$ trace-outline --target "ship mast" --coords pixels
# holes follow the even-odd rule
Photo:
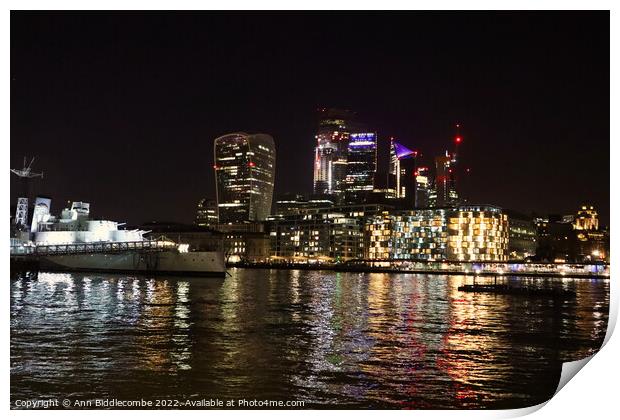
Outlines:
[[[23,229],[27,225],[28,215],[28,211],[29,189],[30,179],[39,177],[43,179],[43,173],[37,173],[32,171],[32,167],[35,157],[32,158],[29,164],[27,164],[27,159],[25,156],[22,169],[11,169],[11,172],[17,175],[23,181],[23,186],[20,197],[18,197],[15,218],[15,223],[19,229]]]

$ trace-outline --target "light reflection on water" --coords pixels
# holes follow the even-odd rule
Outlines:
[[[609,280],[510,278],[510,282],[576,290],[576,301],[459,292],[456,287],[472,280],[462,276],[236,269],[225,279],[124,276],[85,274],[46,273],[14,275],[11,282],[11,399],[44,398],[193,398],[305,400],[307,407],[468,408],[510,408],[537,404],[551,397],[557,385],[562,362],[589,356],[600,347],[608,324]]]

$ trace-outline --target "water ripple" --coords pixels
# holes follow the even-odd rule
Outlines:
[[[23,273],[11,278],[11,400],[33,398],[195,398],[302,399],[307,407],[370,408],[518,408],[542,402],[554,394],[562,363],[590,355],[600,347],[607,328],[609,301],[609,281],[564,279],[510,278],[511,283],[554,285],[577,291],[576,302],[514,296],[461,293],[456,288],[467,280],[464,276],[373,274],[235,269],[227,279],[205,279],[51,273]]]

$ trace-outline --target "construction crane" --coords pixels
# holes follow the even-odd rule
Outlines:
[[[27,225],[28,215],[28,211],[29,189],[30,179],[39,177],[43,179],[43,173],[37,173],[32,171],[32,166],[35,159],[34,156],[27,166],[27,158],[24,156],[23,169],[11,169],[11,172],[17,175],[23,182],[23,188],[21,193],[21,197],[18,197],[15,218],[15,223],[18,228],[22,229]]]

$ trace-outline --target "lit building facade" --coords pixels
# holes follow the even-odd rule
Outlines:
[[[276,153],[274,141],[271,136],[264,134],[233,133],[218,137],[214,144],[214,155],[218,213],[220,223],[234,223],[265,220],[271,212],[274,185]]]
[[[537,230],[534,223],[533,218],[514,211],[507,211],[509,223],[509,260],[522,260],[531,258],[535,256],[538,247]]]
[[[377,169],[377,137],[376,133],[351,133],[349,139],[347,159],[347,174],[345,179],[346,191],[345,196],[348,203],[359,203],[363,202],[366,195],[373,191],[375,183],[375,177]]]
[[[327,263],[342,262],[352,259],[358,259],[363,257],[363,246],[364,240],[362,219],[355,217],[349,217],[343,212],[322,212],[289,216],[280,220],[271,222],[270,233],[270,239],[271,257],[273,261],[280,261],[306,263],[321,262]]]
[[[282,216],[291,214],[295,214],[298,210],[306,207],[307,200],[305,198],[302,194],[290,193],[280,195],[277,199],[275,203],[275,209],[272,213],[277,216]]]
[[[576,234],[578,259],[582,261],[609,261],[609,236],[608,231],[599,229],[599,225],[598,214],[594,207],[590,205],[582,205],[580,209],[576,213],[573,224]]]
[[[429,195],[431,187],[431,178],[429,168],[424,166],[420,166],[415,168],[415,208],[422,208],[429,207]]]
[[[217,201],[212,199],[202,198],[198,203],[195,224],[202,227],[217,225],[218,221],[217,206]]]
[[[266,262],[269,257],[269,237],[265,230],[265,222],[245,222],[243,223],[225,223],[219,224],[214,228],[223,236],[223,250],[225,257],[226,263],[259,263]]]
[[[389,168],[390,178],[393,182],[393,188],[395,192],[395,198],[404,199],[411,207],[415,207],[416,181],[416,160],[417,152],[413,151],[391,139],[390,150],[390,164]]]
[[[365,226],[365,258],[372,260],[381,259],[471,261],[508,261],[508,217],[499,208],[488,206],[463,206],[458,208],[424,209],[395,212],[385,212],[369,218]]]
[[[421,210],[390,212],[385,212],[369,219],[365,225],[366,241],[366,251],[365,258],[372,260],[384,259],[442,260],[447,258],[447,220],[445,210]]]
[[[540,218],[535,221],[538,237],[538,243],[536,258],[541,261],[562,262],[576,262],[581,263],[594,262],[609,262],[610,257],[609,234],[608,229],[601,229],[599,225],[598,214],[593,206],[585,205],[579,209],[575,215],[569,215],[561,217],[557,215],[550,215],[546,218]]]
[[[458,205],[459,199],[456,182],[456,154],[451,154],[446,151],[445,155],[436,157],[435,162],[435,177],[434,188],[430,195],[430,205],[433,207],[441,207]]]
[[[357,205],[338,206],[330,208],[303,209],[296,214],[274,218],[269,222],[269,229],[271,253],[271,261],[278,262],[316,263],[318,262],[329,263],[344,262],[353,259],[361,259],[364,255],[364,225],[367,218],[381,211],[393,208],[383,205],[376,205],[363,204]]]
[[[320,108],[318,112],[318,128],[316,137],[317,143],[315,151],[313,177],[315,194],[327,194],[334,195],[339,202],[343,202],[346,185],[348,158],[348,150],[350,135],[354,132],[362,132],[361,127],[355,120],[355,113],[345,110],[326,108]]]
[[[320,195],[314,194],[309,197],[299,194],[290,193],[288,194],[284,194],[276,200],[276,207],[273,215],[268,219],[274,219],[278,216],[284,216],[297,214],[301,211],[314,208],[327,208],[331,207],[335,204],[333,196],[327,195]]]
[[[598,214],[594,207],[590,205],[583,205],[578,211],[574,218],[573,225],[576,230],[598,230],[599,227]]]

